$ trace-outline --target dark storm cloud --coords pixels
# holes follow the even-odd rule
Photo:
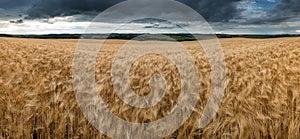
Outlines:
[[[178,0],[181,2],[189,6],[201,14],[207,21],[212,22],[222,22],[227,21],[234,18],[239,18],[239,16],[242,11],[242,9],[238,9],[237,6],[238,2],[243,1],[241,0]]]
[[[0,14],[2,8],[2,13],[5,12],[5,15],[14,15],[15,18],[18,14],[26,15],[25,19],[45,19],[53,17],[64,16],[72,16],[76,15],[77,19],[76,21],[89,21],[100,12],[114,5],[124,1],[125,0],[0,0]],[[245,10],[238,7],[239,2],[244,1],[252,1],[250,0],[176,0],[182,3],[187,5],[195,10],[199,13],[209,22],[228,22],[239,21],[238,24],[254,24],[279,23],[291,19],[299,18],[300,12],[300,0],[281,0],[279,4],[272,9],[266,11],[266,15],[260,16],[256,18],[248,18],[240,14]],[[137,7],[133,7],[126,13],[120,13],[126,16],[126,14],[136,14],[133,10]],[[156,14],[163,14],[159,10],[155,10]],[[7,9],[15,9],[11,10],[4,11]],[[141,8],[147,9],[147,7],[143,7]],[[176,16],[176,14],[172,14],[174,15],[169,16]],[[148,14],[146,13],[139,13],[142,14]],[[158,9],[164,6],[160,6]],[[22,10],[26,7],[26,10]]]
[[[73,0],[39,0],[34,3],[32,7],[27,11],[28,19],[43,18],[47,18],[59,16],[69,16],[79,14],[92,14],[95,12],[100,12],[118,3],[124,1],[122,0]]]
[[[22,19],[17,19],[19,20],[13,20],[9,22],[11,23],[19,24],[23,23],[23,20]]]
[[[22,7],[31,6],[33,1],[35,0],[0,0],[0,8],[5,9],[17,8]]]
[[[32,6],[33,0],[0,0],[0,20],[16,20],[16,18],[21,18],[26,12],[26,10]]]
[[[116,4],[125,1],[123,0],[37,0],[34,4],[27,12],[28,18],[26,19],[46,18],[60,16],[68,16],[78,14],[89,14],[98,13]],[[189,6],[198,12],[207,20],[213,22],[227,21],[235,17],[238,17],[241,10],[236,8],[237,2],[242,0],[221,0],[223,1],[217,0],[177,0]]]
[[[279,14],[292,15],[299,15],[300,11],[300,1],[298,0],[281,0],[281,3],[275,7],[277,8],[273,9],[278,11],[272,11],[274,12],[278,12]],[[285,13],[282,13],[283,12]]]

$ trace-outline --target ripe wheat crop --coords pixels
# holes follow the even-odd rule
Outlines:
[[[222,102],[216,116],[204,129],[198,129],[194,125],[201,115],[210,94],[210,66],[204,52],[196,42],[181,42],[191,55],[198,69],[200,88],[199,93],[200,99],[190,118],[175,132],[166,138],[287,138],[300,138],[300,38],[256,39],[247,39],[237,38],[235,39],[220,39],[224,51],[227,71],[227,84]],[[78,40],[53,40],[31,39],[0,38],[0,138],[108,138],[97,130],[86,120],[77,103],[72,82],[72,62]],[[112,113],[120,118],[130,122],[151,122],[168,115],[175,105],[180,94],[180,75],[176,67],[169,60],[162,56],[154,54],[146,55],[135,61],[130,70],[130,86],[135,93],[142,96],[150,93],[149,79],[158,72],[166,81],[166,92],[164,97],[156,106],[149,108],[135,108],[124,103],[116,94],[112,85],[111,71],[113,58],[126,40],[108,40],[101,50],[97,59],[96,76],[97,86],[101,97],[105,102]]]

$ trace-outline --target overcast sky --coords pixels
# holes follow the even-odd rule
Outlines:
[[[242,34],[300,34],[300,0],[176,0],[190,7],[202,16],[212,27],[215,33]],[[43,34],[76,33],[84,33],[86,29],[94,18],[100,13],[117,4],[124,2],[123,0],[0,0],[0,34]],[[141,0],[146,4],[132,4],[119,10],[115,10],[108,12],[119,16],[112,16],[111,19],[115,18],[122,20],[133,15],[142,15],[146,17],[153,15],[166,15],[175,19],[180,14],[188,14],[187,11],[181,11],[181,8],[168,5],[169,4],[159,4],[152,6],[155,1],[147,0]],[[159,20],[140,20],[129,23],[117,32],[122,33],[161,32],[177,33],[183,31],[176,26],[178,24],[184,27],[188,27],[192,29],[199,29],[199,26],[194,25],[192,19],[178,18],[176,23]],[[92,33],[105,33],[118,26],[118,23],[108,19],[96,21],[98,30]],[[142,8],[146,12],[137,12]],[[175,12],[170,12],[173,7]]]

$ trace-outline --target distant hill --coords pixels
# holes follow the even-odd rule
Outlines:
[[[150,40],[175,41],[173,40],[180,41],[192,41],[196,40],[194,36],[197,36],[198,39],[205,39],[214,38],[212,37],[216,36],[219,38],[254,38],[263,39],[270,38],[291,37],[300,37],[300,34],[291,34],[271,35],[240,35],[220,34],[215,34],[217,35],[211,34],[193,34],[195,35],[189,34],[161,34],[163,35],[155,34],[108,34],[57,34],[37,35],[16,35],[4,34],[0,34],[0,37],[9,37],[24,38],[28,38],[49,39],[78,39],[82,38],[87,39],[119,39],[130,40],[132,39],[141,41]]]

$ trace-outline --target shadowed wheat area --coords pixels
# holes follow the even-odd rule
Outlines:
[[[200,99],[190,118],[175,132],[167,138],[296,138],[300,138],[300,38],[254,39],[247,39],[237,38],[235,39],[220,39],[223,49],[227,66],[227,85],[221,105],[217,114],[207,127],[198,130],[194,124],[200,117],[210,94],[210,66],[203,50],[199,48],[197,42],[181,42],[191,54],[198,69],[200,88],[199,93]],[[85,118],[78,106],[73,89],[72,78],[72,62],[78,40],[53,40],[31,39],[0,38],[0,138],[109,138],[96,130]],[[112,60],[122,45],[128,41],[121,40],[108,40],[100,52],[97,60],[96,77],[99,93],[112,113],[129,122],[151,122],[168,115],[175,105],[181,90],[179,73],[175,65],[163,56],[153,54],[144,56],[137,60],[130,69],[130,86],[135,93],[142,96],[150,93],[149,81],[152,75],[159,73],[166,80],[166,95],[158,104],[150,108],[135,108],[124,103],[116,94],[113,89],[111,75]]]

